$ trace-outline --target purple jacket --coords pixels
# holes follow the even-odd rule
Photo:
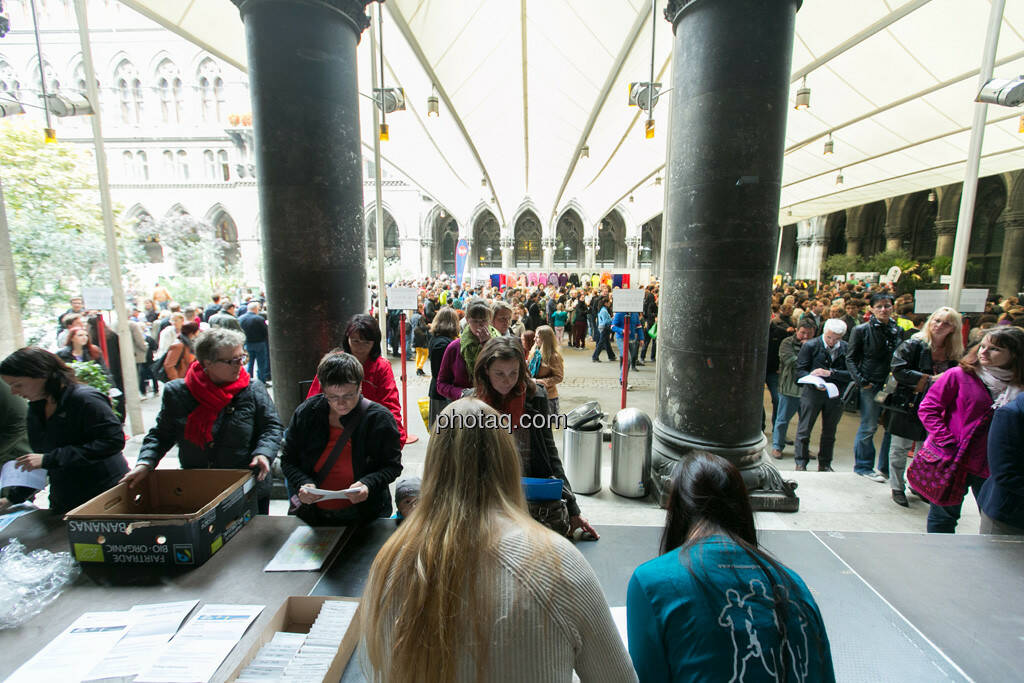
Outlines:
[[[473,387],[473,381],[468,372],[465,361],[461,355],[461,340],[457,337],[446,348],[442,360],[436,383],[437,392],[452,400],[458,400],[462,395],[462,390]]]
[[[963,463],[968,472],[985,478],[989,476],[987,453],[988,421],[992,414],[993,399],[980,379],[967,373],[961,367],[954,367],[941,375],[928,391],[918,408],[918,416],[929,435],[927,440],[941,450],[957,450],[970,438]]]

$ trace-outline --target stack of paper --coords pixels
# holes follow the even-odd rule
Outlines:
[[[828,398],[837,398],[839,395],[838,387],[834,384],[826,381],[821,377],[814,375],[807,375],[797,381],[798,384],[807,384],[827,392]]]

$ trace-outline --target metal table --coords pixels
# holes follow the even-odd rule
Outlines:
[[[793,531],[764,531],[759,534],[763,547],[802,576],[818,602],[828,630],[838,681],[910,680],[995,681],[1018,680],[1024,660],[1024,613],[1017,609],[1024,571],[1024,537]],[[601,541],[575,544],[595,570],[610,607],[625,605],[627,583],[635,567],[657,555],[661,527],[600,526]],[[395,529],[393,520],[378,520],[358,533],[313,589],[313,594],[360,596],[372,558]],[[354,659],[341,679],[345,683],[364,680]]]

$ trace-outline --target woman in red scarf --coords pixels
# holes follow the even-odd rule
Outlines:
[[[401,406],[393,369],[387,359],[382,356],[381,341],[382,337],[377,320],[369,315],[357,314],[349,322],[341,345],[345,352],[353,355],[362,363],[364,375],[361,388],[363,396],[369,400],[384,406],[394,415],[400,435],[401,444],[412,443],[417,438],[408,436],[403,425]],[[321,393],[321,385],[318,378],[315,377],[307,395],[307,399]]]
[[[251,379],[244,367],[247,357],[243,350],[244,335],[233,330],[214,328],[198,335],[195,344],[196,360],[190,365],[184,379],[173,380],[165,385],[160,413],[154,426],[145,437],[136,466],[122,479],[134,487],[155,467],[170,448],[177,445],[179,463],[182,468],[252,469],[256,473],[259,509],[262,514],[268,513],[271,486],[270,467],[281,442],[283,429],[275,407],[264,385]]]
[[[515,337],[494,337],[483,346],[476,359],[474,370],[474,394],[501,414],[511,430],[522,464],[523,477],[536,478],[556,478],[562,481],[561,501],[528,502],[531,515],[538,521],[559,533],[570,536],[578,529],[596,540],[599,536],[582,515],[564,471],[553,437],[551,427],[544,418],[550,415],[549,404],[545,389],[531,378],[520,343]]]

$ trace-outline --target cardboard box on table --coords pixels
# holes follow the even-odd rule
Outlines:
[[[197,469],[183,470],[153,470],[134,490],[122,483],[65,514],[72,554],[78,562],[88,565],[107,565],[127,567],[165,567],[178,570],[196,567],[207,561],[248,522],[257,514],[256,483],[250,470]]]
[[[358,598],[324,596],[293,596],[286,599],[280,608],[267,625],[228,680],[236,681],[246,667],[256,657],[263,645],[272,640],[276,632],[308,633],[325,601],[345,601],[359,603]],[[327,672],[322,681],[339,681],[347,665],[358,644],[360,635],[359,620],[358,609]]]

